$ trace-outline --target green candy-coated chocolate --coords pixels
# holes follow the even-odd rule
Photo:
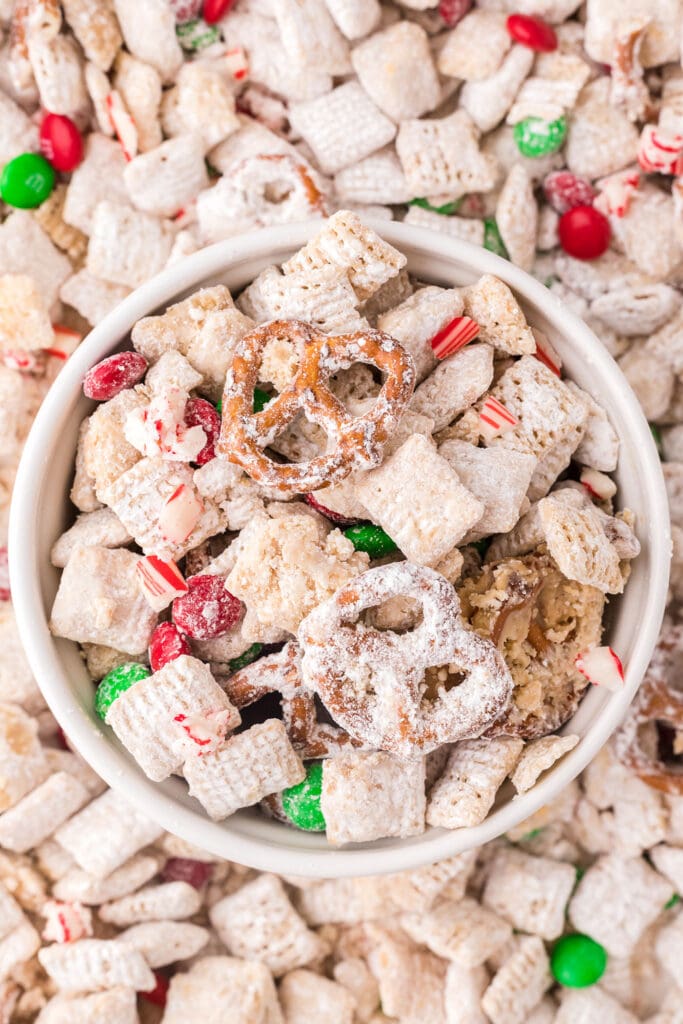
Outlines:
[[[681,897],[676,893],[674,893],[667,902],[664,906],[664,909],[667,910],[672,908],[677,905],[681,901]]]
[[[455,214],[462,203],[462,198],[439,206],[434,206],[425,198],[414,198],[407,205],[419,207],[444,216],[451,216]]]
[[[306,778],[300,783],[287,789],[282,792],[282,803],[284,811],[291,823],[302,830],[319,832],[326,830],[326,823],[321,809],[320,802],[322,787],[322,764],[318,762],[310,762],[306,769]]]
[[[222,399],[218,399],[220,400],[216,403],[215,407],[219,415],[222,415]]]
[[[95,693],[95,711],[99,718],[106,721],[106,714],[111,706],[118,697],[137,682],[150,676],[150,671],[146,666],[135,662],[122,664],[108,673],[101,681]]]
[[[564,143],[567,133],[567,118],[563,115],[555,120],[549,121],[536,117],[528,117],[516,124],[513,130],[514,139],[518,149],[522,155],[533,158],[548,155],[554,153],[560,149]]]
[[[238,671],[255,661],[259,656],[264,646],[259,643],[255,643],[239,656],[233,659],[228,662],[230,670],[233,673]]]
[[[23,209],[35,208],[45,201],[52,191],[55,183],[55,172],[52,166],[42,155],[34,153],[25,153],[16,157],[5,165],[0,182],[0,198],[9,205]]]
[[[505,259],[509,259],[509,255],[506,248],[494,217],[484,219],[484,247],[493,253]]]
[[[273,396],[258,388],[255,388],[253,396],[253,410],[255,414],[261,411],[269,404]]]
[[[381,558],[397,550],[397,545],[380,527],[373,524],[363,524],[347,528],[344,532],[345,536],[352,542],[356,550],[365,552],[373,559]]]
[[[570,988],[583,988],[595,984],[604,974],[607,963],[607,954],[603,946],[584,934],[577,933],[563,936],[554,947],[551,957],[551,970],[554,977],[560,985]]]

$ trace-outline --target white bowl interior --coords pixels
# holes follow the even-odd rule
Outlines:
[[[60,574],[49,563],[50,546],[75,515],[68,498],[79,424],[93,406],[81,393],[84,371],[115,349],[126,346],[130,328],[140,317],[162,309],[204,285],[223,282],[236,293],[267,265],[282,262],[320,228],[314,223],[261,231],[208,248],[166,271],[132,294],[90,334],[64,368],[41,408],[25,448],[14,493],[10,530],[11,583],[19,628],[34,673],[55,716],[74,745],[111,787],[123,791],[139,809],[170,831],[216,854],[265,870],[324,877],[394,872],[433,862],[489,840],[518,824],[559,792],[589,762],[621,720],[648,664],[661,622],[667,590],[670,543],[667,503],[658,456],[641,409],[613,360],[591,332],[537,281],[485,250],[420,229],[384,222],[373,225],[379,233],[407,255],[409,271],[423,280],[440,285],[463,285],[486,273],[496,274],[513,288],[531,323],[545,332],[562,357],[566,373],[605,407],[622,441],[617,480],[619,506],[633,509],[643,552],[635,562],[625,594],[610,602],[607,638],[626,666],[625,689],[615,694],[591,686],[578,711],[563,731],[580,734],[582,741],[523,796],[514,798],[510,787],[503,790],[487,821],[474,828],[449,831],[432,828],[420,836],[334,850],[321,835],[299,832],[269,820],[254,811],[241,811],[223,823],[212,823],[179,779],[152,784],[93,711],[93,687],[75,643],[51,637],[46,623]]]

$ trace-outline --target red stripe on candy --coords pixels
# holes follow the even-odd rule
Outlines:
[[[430,343],[436,357],[442,359],[456,352],[479,334],[480,327],[478,323],[470,317],[465,316],[455,318],[447,324],[432,338]]]

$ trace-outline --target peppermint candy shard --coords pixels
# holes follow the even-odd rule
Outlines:
[[[580,481],[591,497],[601,501],[606,501],[613,497],[617,490],[617,486],[613,479],[607,475],[597,470],[585,466],[580,473]]]
[[[479,414],[479,429],[481,434],[485,439],[490,440],[513,429],[517,424],[517,420],[511,412],[500,402],[496,398],[489,396],[484,403]]]
[[[476,321],[467,316],[461,316],[453,319],[447,324],[432,338],[430,343],[435,355],[439,360],[455,353],[479,334],[480,326]]]
[[[189,588],[177,566],[172,560],[165,560],[154,554],[141,557],[136,566],[136,571],[140,587],[147,601],[155,611],[161,611],[170,605],[175,598],[187,592]]]
[[[181,729],[196,748],[195,753],[204,754],[214,751],[222,744],[226,736],[232,712],[225,709],[218,709],[203,714],[186,715],[182,713],[175,716],[173,720]]]
[[[82,340],[82,334],[65,326],[58,324],[53,324],[53,342],[51,347],[42,350],[45,354],[65,361],[76,349]]]
[[[639,164],[647,173],[658,173],[676,175],[680,173],[683,168],[683,135],[665,133],[655,125],[649,124],[644,127],[640,135],[637,158]]]
[[[128,112],[121,97],[120,93],[116,90],[112,90],[105,98],[105,102],[109,116],[111,126],[121,146],[125,159],[129,162],[138,154],[138,135],[134,120]]]
[[[619,658],[610,646],[600,646],[579,653],[575,660],[575,668],[594,685],[602,686],[613,692],[617,692],[623,688],[624,680],[624,672],[622,664]]]
[[[226,51],[223,58],[228,71],[236,81],[240,81],[247,77],[249,70],[249,66],[246,54],[244,50],[241,46],[236,46]]]
[[[561,368],[557,365],[555,363],[548,352],[543,349],[537,342],[535,352],[533,353],[535,357],[549,369],[552,373],[561,378]]]
[[[159,516],[159,527],[163,537],[174,543],[184,543],[193,531],[203,512],[203,505],[193,490],[187,484],[181,484],[166,502]]]

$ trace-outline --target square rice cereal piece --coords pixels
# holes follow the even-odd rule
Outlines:
[[[326,527],[308,514],[298,514],[294,508],[291,513],[280,518],[255,517],[245,526],[236,542],[236,560],[226,582],[229,592],[242,599],[264,627],[276,626],[294,634],[303,619],[314,607],[330,597],[338,589],[367,568],[369,559],[365,553],[355,551],[352,544],[337,530],[327,531]]]
[[[160,866],[159,855],[137,854],[103,878],[99,878],[76,866],[73,860],[70,869],[54,884],[53,895],[55,899],[70,902],[78,902],[88,906],[96,906],[132,894],[157,874]],[[64,849],[63,854],[68,855]]]
[[[49,314],[42,295],[33,279],[25,275],[11,274],[0,275],[0,352],[7,353],[13,350],[28,351],[51,347],[53,340],[53,331]]]
[[[523,84],[507,117],[507,123],[514,125],[529,117],[536,117],[549,121],[553,121],[572,109],[581,90],[590,76],[591,70],[589,64],[576,54],[556,51],[540,55],[535,63],[534,72]]]
[[[159,520],[159,515],[166,504],[180,486],[185,486],[196,496],[192,467],[186,463],[172,462],[159,458],[144,458],[115,481],[106,491],[107,502],[145,553],[164,554],[175,561],[210,537],[220,533],[225,527],[225,513],[207,497],[201,500],[202,509],[199,518],[188,537],[183,541],[170,540],[163,534]]]
[[[17,629],[15,615],[10,601],[0,603],[0,649],[3,653],[0,663],[0,703],[10,701],[18,705],[31,715],[36,715],[45,709],[45,702],[30,669]],[[2,802],[0,797],[0,811]]]
[[[457,743],[451,751],[444,772],[435,783],[430,793],[427,811],[427,821],[430,825],[452,829],[476,825],[485,819],[494,802],[499,788],[517,762],[523,748],[523,741],[515,737],[497,737],[489,739],[472,739]]]
[[[677,44],[681,27],[681,10],[676,0],[627,0],[617,6],[612,0],[592,0],[586,11],[585,46],[588,54],[594,61],[605,62],[612,60],[614,55],[614,42],[620,28],[629,19],[645,18],[647,23],[638,57],[640,64],[645,68],[678,60],[679,52]]]
[[[617,468],[620,442],[615,429],[611,423],[605,410],[585,391],[581,389],[572,381],[567,381],[567,387],[586,404],[588,411],[585,432],[581,441],[573,456],[574,460],[585,466],[607,473],[613,472]]]
[[[134,157],[127,165],[124,172],[124,181],[131,201],[136,208],[156,217],[173,217],[194,200],[201,190],[208,187],[209,181],[204,159],[204,148],[197,134],[184,134],[167,140],[155,148]]]
[[[88,995],[71,997],[64,995],[55,996],[47,1002],[38,1019],[43,1018],[42,1024],[92,1024],[100,1021],[109,1024],[138,1024],[137,997],[135,989],[131,987],[117,986],[106,991]]]
[[[326,823],[327,842],[336,846],[351,842],[367,842],[390,836],[406,837],[421,834],[425,828],[425,770],[424,759],[403,761],[386,752],[343,751],[336,756],[328,759],[323,763],[321,807]]]
[[[295,65],[308,67],[334,75],[347,74],[350,70],[348,44],[337,28],[323,0],[271,0],[271,13],[275,17],[281,41],[288,59]]]
[[[307,965],[325,955],[326,948],[322,940],[308,928],[291,903],[280,879],[273,875],[263,874],[215,904],[209,911],[210,920],[220,939],[232,955],[264,963],[275,977],[279,977],[296,968]]]
[[[353,1024],[355,1019],[356,1001],[352,993],[343,986],[309,970],[299,969],[285,975],[279,987],[279,996],[287,1024],[308,1024],[312,1020],[324,1021],[328,1024]]]
[[[84,51],[86,58],[103,71],[108,72],[122,44],[122,38],[112,0],[63,0],[64,17]]]
[[[21,923],[8,934],[6,938],[0,941],[0,983],[11,977],[15,970],[25,965],[28,967],[29,963],[39,949],[41,942],[40,935],[26,917]]]
[[[472,192],[486,192],[494,187],[499,172],[496,158],[479,150],[479,131],[465,110],[458,110],[446,117],[438,119],[405,120],[401,123],[396,141],[396,149],[409,185],[418,196],[446,193],[453,200]]]
[[[116,60],[114,84],[116,93],[118,93],[136,128],[138,152],[144,153],[159,146],[162,140],[162,132],[159,120],[159,108],[162,96],[162,86],[160,77],[155,68],[121,50]]]
[[[334,174],[344,168],[354,164],[383,147],[393,139],[396,133],[396,125],[378,109],[357,81],[349,81],[320,97],[303,103],[290,105],[289,117],[292,127],[310,146],[322,171],[327,174]]]
[[[37,722],[27,714],[16,704],[0,703],[0,812],[7,811],[48,777],[50,769],[39,739]]]
[[[352,995],[356,1008],[357,1018],[360,1022],[369,1021],[375,1010],[379,1010],[379,988],[376,980],[364,960],[359,956],[348,956],[338,960],[333,969],[334,979]]]
[[[438,362],[430,343],[435,334],[448,324],[454,318],[461,315],[463,310],[462,290],[454,288],[448,289],[435,286],[427,286],[419,289],[403,302],[379,316],[377,323],[378,329],[394,337],[413,358],[415,365],[418,383],[425,379],[435,368]]]
[[[147,404],[144,395],[134,389],[126,389],[107,402],[100,404],[87,422],[88,426],[81,438],[84,469],[93,482],[96,494],[99,500],[104,500],[103,496],[109,487],[125,472],[134,466],[141,458],[140,452],[129,443],[125,436],[124,429],[128,414],[133,410],[142,408]]]
[[[253,321],[235,308],[229,291],[223,284],[196,291],[188,298],[171,306],[162,314],[143,318],[133,327],[132,336],[134,347],[151,363],[155,363],[164,352],[176,350],[205,378],[199,390],[215,401],[221,397],[226,373],[231,361],[235,345],[254,325]]]
[[[511,780],[518,793],[524,793],[532,788],[542,773],[549,769],[554,763],[578,744],[580,738],[575,735],[548,735],[527,743],[516,767],[511,776]]]
[[[71,263],[67,256],[56,247],[31,214],[25,210],[15,210],[0,225],[0,274],[25,275],[33,280],[47,308],[51,309],[57,300],[60,287],[71,273]]]
[[[17,104],[3,91],[0,95],[0,167],[4,165],[22,153],[27,151],[39,151],[39,145],[38,130],[23,109]]]
[[[528,1024],[530,1014],[540,1002],[544,994],[553,984],[548,955],[542,939],[533,935],[521,938],[516,947],[497,972],[482,997],[481,1006],[492,1024]]]
[[[478,340],[488,342],[498,350],[514,355],[534,354],[536,350],[536,341],[516,298],[506,284],[496,277],[487,274],[483,276],[474,284],[467,287],[463,291],[465,313],[479,324]]]
[[[176,20],[172,9],[166,0],[145,0],[144,6],[140,6],[135,0],[114,0],[115,11],[126,47],[137,58],[155,67],[164,82],[172,81],[183,62],[183,54],[176,36]]]
[[[73,307],[80,315],[92,325],[96,325],[124,299],[130,292],[129,288],[106,281],[91,274],[84,268],[66,279],[59,292],[59,297],[62,302]]]
[[[434,419],[434,430],[439,431],[445,428],[460,414],[474,404],[490,385],[493,377],[493,348],[487,344],[470,344],[440,361],[432,372],[417,388],[409,404],[409,410]]]
[[[671,883],[654,870],[641,858],[623,858],[615,854],[600,857],[587,871],[578,885],[569,906],[569,920],[577,931],[585,933],[604,946],[610,956],[626,957],[631,955],[644,931],[659,915],[672,893]]]
[[[376,29],[381,19],[382,10],[378,0],[326,0],[326,5],[339,29],[347,39],[353,40],[363,38]]]
[[[88,106],[88,99],[83,73],[83,61],[79,46],[71,37],[61,33],[49,38],[47,33],[29,32],[27,39],[29,56],[42,107],[57,114],[66,114],[72,117],[82,115]]]
[[[586,989],[563,989],[559,1009],[552,1019],[554,1024],[592,1024],[596,1021],[606,1024],[638,1024],[639,1018],[629,1011],[619,1001],[597,986]],[[668,1014],[656,1015],[647,1019],[653,1024],[667,1024],[676,1018]]]
[[[220,748],[212,752],[188,759],[182,770],[190,788],[190,795],[198,799],[213,821],[223,820],[240,808],[255,805],[264,797],[297,784],[305,778],[305,771],[289,740],[283,722],[273,719],[255,725],[238,735],[228,738]]]
[[[270,972],[266,966],[253,960],[246,960],[225,956],[212,955],[195,959],[188,972],[176,972],[171,979],[164,1015],[164,1024],[189,1024],[194,1020],[207,1024],[284,1024],[276,989]]]
[[[516,848],[506,847],[497,852],[490,866],[482,900],[483,904],[510,922],[517,930],[531,933],[551,942],[560,936],[564,930],[566,908],[576,882],[576,873],[572,864],[529,855]]]
[[[86,144],[84,159],[72,174],[69,182],[63,214],[66,222],[79,229],[87,235],[91,233],[94,210],[99,203],[105,200],[127,202],[128,196],[123,177],[126,161],[119,142],[97,133],[89,134]]]
[[[446,1024],[489,1024],[483,1015],[480,1005],[481,997],[487,986],[489,978],[488,973],[484,967],[471,971],[463,968],[456,962],[451,961],[448,966],[446,977],[444,998],[447,1011]],[[534,1022],[531,1018],[527,1024],[550,1024],[549,1020]]]
[[[401,918],[401,927],[418,944],[425,945],[437,955],[448,960],[454,960],[465,969],[473,969],[481,965],[512,938],[512,926],[499,916],[483,907],[475,899],[466,898],[458,902],[446,899],[440,900],[434,908],[422,914],[404,914]]]
[[[439,446],[439,455],[446,459],[458,476],[462,484],[482,503],[484,510],[481,518],[465,538],[466,544],[495,533],[506,533],[516,525],[537,461],[534,455],[493,448],[479,448],[465,441],[451,439]]]
[[[118,938],[138,949],[153,969],[166,966],[175,962],[192,958],[209,942],[210,934],[208,930],[200,926],[185,921],[171,920],[155,920],[141,922],[125,929]],[[161,914],[166,909],[161,902],[168,891],[168,885],[153,886],[151,891],[158,892]],[[201,907],[202,898],[200,895],[197,901]],[[168,883],[174,885],[185,883]]]
[[[471,217],[445,216],[419,206],[411,206],[403,222],[425,228],[453,237],[462,239],[476,245],[483,246],[485,230],[483,220]]]
[[[466,81],[486,79],[496,72],[512,43],[511,37],[507,30],[505,13],[493,10],[474,10],[461,19],[451,32],[447,34],[437,62],[438,69],[442,74]]]
[[[74,859],[83,871],[98,879],[103,879],[118,869],[130,858],[144,847],[154,842],[162,835],[163,830],[146,816],[138,812],[119,794],[112,790],[108,790],[56,830],[54,838]],[[107,837],[106,843],[102,841],[102,835]]]
[[[277,319],[299,319],[310,323],[324,333],[339,334],[361,330],[368,325],[358,311],[359,300],[344,270],[335,267],[295,270],[283,275],[277,267],[269,267],[262,271],[242,293],[238,300],[239,309],[258,324]]]
[[[496,71],[484,80],[465,82],[459,94],[460,105],[467,113],[480,131],[489,132],[500,124],[513,103],[519,89],[532,67],[535,55],[529,48],[521,45],[513,45]]]
[[[240,120],[235,111],[235,97],[225,77],[207,62],[197,61],[184,63],[178,75],[174,87],[165,94],[162,116],[167,135],[193,134],[200,138],[202,149],[206,151],[218,145],[229,136],[240,129]],[[212,155],[212,163],[219,171],[223,170],[214,160]]]
[[[601,76],[584,87],[571,114],[565,148],[566,165],[573,173],[591,180],[609,175],[635,162],[637,158],[639,138],[638,130],[623,111],[610,102],[610,78]]]
[[[76,546],[63,571],[51,613],[50,628],[54,635],[77,641],[102,644],[133,655],[145,652],[157,620],[157,613],[151,609],[140,589],[136,569],[140,557],[127,550]]]
[[[393,146],[388,146],[341,170],[335,175],[334,182],[335,194],[342,203],[361,203],[400,204],[408,202],[413,196]]]
[[[369,967],[379,983],[381,1003],[384,1012],[403,1021],[415,1024],[428,1021],[432,1024],[444,1024],[446,1019],[444,1003],[446,964],[432,954],[408,942],[397,929],[384,928],[380,925],[366,927],[365,932],[372,943],[367,959]]]
[[[209,757],[209,749],[213,750],[226,730],[232,730],[240,723],[239,713],[214,678],[208,666],[194,657],[183,655],[166,664],[158,671],[134,684],[112,703],[106,714],[106,722],[151,780],[159,782],[178,770],[186,759],[199,761]],[[182,722],[198,719],[197,729],[210,724],[213,716],[217,739],[209,746],[199,748]],[[197,754],[207,750],[200,759]]]
[[[396,249],[387,243],[372,229],[363,224],[357,214],[347,210],[340,210],[329,218],[320,232],[282,266],[285,276],[297,271],[302,273],[330,268],[347,275],[359,302],[366,301],[406,265],[406,257]]]
[[[432,56],[427,34],[418,24],[407,21],[400,21],[360,42],[352,51],[352,63],[361,84],[375,104],[395,122],[399,123],[405,119],[419,117],[433,110],[441,101],[441,88]]]
[[[24,921],[24,914],[20,906],[0,881],[0,940],[4,939],[9,934]]]
[[[45,840],[65,821],[90,800],[89,793],[79,781],[67,773],[58,771],[0,817],[0,846],[15,853],[25,853]]]
[[[156,363],[150,367],[145,378],[145,386],[150,389],[153,393],[160,394],[169,388],[177,388],[187,393],[201,388],[203,377],[177,349],[170,349],[162,354]]]
[[[154,976],[141,953],[123,942],[97,939],[82,939],[75,942],[55,943],[40,950],[38,957],[43,967],[58,988],[64,992],[81,992],[85,990],[104,990],[120,985],[143,991],[150,991],[156,984]]]
[[[88,248],[86,267],[91,274],[120,285],[136,288],[162,269],[171,251],[173,236],[158,218],[138,211],[126,203],[105,200],[97,204],[93,212],[91,233]]]
[[[533,190],[533,183],[525,167],[520,164],[515,164],[510,171],[499,194],[496,209],[496,222],[502,239],[511,261],[529,273],[535,261],[538,226],[538,210]]]
[[[373,518],[392,538],[409,561],[424,565],[434,565],[455,546],[482,515],[483,506],[461,483],[447,461],[438,455],[432,443],[423,436],[417,434],[410,438],[378,468],[363,475],[356,485],[358,496]],[[410,501],[405,500],[407,493],[411,495]]]
[[[176,925],[181,920],[191,917],[200,912],[203,902],[203,896],[195,886],[184,880],[174,880],[148,886],[134,893],[106,903],[98,907],[97,913],[101,921],[120,927],[125,927],[145,922]],[[134,946],[147,955],[144,942],[132,942]],[[124,936],[120,933],[116,940],[123,940]]]
[[[52,564],[60,568],[65,566],[74,548],[79,545],[86,546],[96,545],[109,548],[125,547],[132,539],[129,533],[110,509],[105,508],[79,515],[73,525],[59,537],[51,549],[50,558]]]

